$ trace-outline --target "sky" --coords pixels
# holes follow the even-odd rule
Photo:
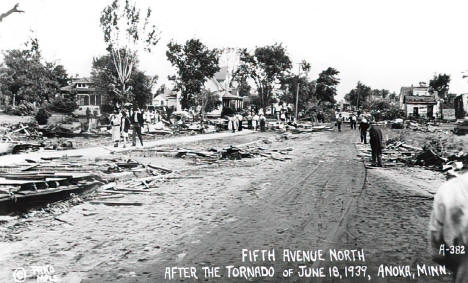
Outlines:
[[[446,73],[451,75],[450,91],[454,93],[468,93],[468,79],[462,79],[462,72],[468,70],[468,22],[466,16],[468,1],[398,0],[291,0],[287,1],[271,0],[137,0],[137,5],[143,9],[149,6],[153,9],[152,22],[161,30],[161,40],[151,54],[139,52],[140,68],[150,75],[159,75],[159,85],[167,80],[167,76],[175,73],[165,54],[167,43],[172,40],[182,43],[191,38],[198,38],[210,48],[237,47],[253,48],[280,42],[287,48],[289,56],[294,63],[306,60],[313,66],[310,75],[313,79],[328,66],[338,69],[341,82],[338,88],[338,99],[342,97],[360,81],[373,88],[390,90],[398,93],[401,87],[428,81],[437,73]],[[112,0],[0,0],[0,13],[10,9],[16,2],[25,13],[11,15],[0,22],[0,50],[18,48],[32,36],[38,37],[44,58],[64,65],[70,75],[89,76],[93,57],[105,54],[105,46],[99,20],[101,11]]]

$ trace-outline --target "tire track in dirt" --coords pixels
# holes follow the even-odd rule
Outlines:
[[[299,157],[273,176],[268,176],[262,181],[271,181],[271,185],[258,192],[259,200],[244,205],[233,207],[228,211],[233,221],[221,225],[212,231],[205,231],[201,237],[200,241],[188,246],[182,246],[165,260],[151,267],[152,275],[148,282],[162,280],[163,276],[164,266],[235,265],[240,265],[241,248],[258,249],[276,249],[279,258],[283,248],[308,250],[322,248],[324,242],[331,238],[344,212],[343,203],[347,203],[348,199],[359,195],[356,190],[362,187],[363,166],[357,166],[360,162],[355,160],[355,152],[353,144],[349,143],[351,133],[322,133],[328,138],[334,138],[331,142],[320,145],[314,144],[311,149],[311,141],[300,141],[295,148]],[[289,265],[277,259],[274,269],[281,270]],[[183,259],[178,261],[174,259],[176,253],[183,254]],[[227,282],[225,277],[222,282]]]

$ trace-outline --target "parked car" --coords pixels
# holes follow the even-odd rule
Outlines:
[[[464,135],[468,133],[468,118],[466,118],[462,121],[458,122],[457,123],[453,131],[455,134],[460,135]]]

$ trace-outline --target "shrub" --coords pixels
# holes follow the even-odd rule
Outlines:
[[[35,108],[35,107],[32,103],[26,102],[22,102],[21,104],[15,107],[14,107],[10,105],[5,108],[5,113],[10,115],[25,116],[30,115],[34,112]]]
[[[72,113],[76,108],[77,110],[78,106],[75,100],[76,99],[69,98],[63,97],[65,98],[59,97],[55,99],[54,99],[48,108],[49,110],[61,113],[67,114]]]
[[[115,107],[113,105],[107,104],[103,104],[99,107],[101,108],[101,112],[104,113],[111,113],[113,112]]]
[[[233,109],[228,107],[223,107],[221,114],[221,117],[232,115],[236,113],[237,112]]]
[[[39,125],[43,125],[47,124],[49,117],[51,116],[50,113],[45,110],[45,108],[40,108],[37,112],[35,116],[36,120],[37,121]]]

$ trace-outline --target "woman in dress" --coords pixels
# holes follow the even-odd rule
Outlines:
[[[116,109],[112,115],[111,113],[110,119],[112,138],[112,139],[114,143],[114,147],[118,147],[118,144],[120,140],[120,133],[121,115],[118,113],[120,112]]]

